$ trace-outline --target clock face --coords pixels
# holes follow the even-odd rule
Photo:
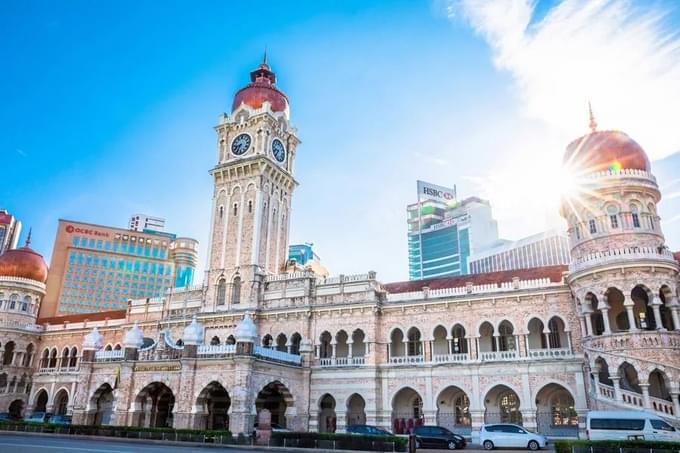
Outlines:
[[[237,156],[243,155],[250,147],[252,141],[251,136],[245,133],[242,133],[235,138],[232,143],[231,148],[232,153]]]
[[[276,160],[281,163],[285,161],[286,157],[286,151],[284,146],[280,139],[274,139],[272,142],[272,153]]]

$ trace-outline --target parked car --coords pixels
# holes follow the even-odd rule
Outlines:
[[[661,418],[655,414],[641,411],[590,411],[587,417],[586,433],[589,440],[619,440],[636,439],[658,441],[680,441],[680,432]]]
[[[351,425],[346,428],[346,432],[352,434],[358,434],[372,436],[392,436],[393,434],[388,431],[374,426],[368,425]]]
[[[24,420],[28,422],[45,423],[49,421],[50,417],[51,414],[49,414],[45,412],[35,412],[29,416],[25,417]]]
[[[435,426],[429,426],[425,425],[415,427],[414,430],[416,448],[445,448],[451,450],[464,448],[466,445],[466,441],[464,437],[460,435],[452,433],[451,431],[443,427]]]
[[[49,423],[59,425],[70,425],[72,422],[72,418],[71,416],[63,415],[55,415],[51,417],[50,416]]]
[[[483,425],[480,431],[480,443],[485,450],[491,450],[498,447],[514,447],[527,448],[534,451],[547,446],[547,439],[542,435],[531,432],[518,425],[510,424],[489,424]]]

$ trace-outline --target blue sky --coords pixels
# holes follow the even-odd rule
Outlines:
[[[557,224],[556,211],[546,207],[548,194],[536,197],[536,191],[512,192],[508,187],[554,171],[567,141],[585,130],[587,93],[565,108],[555,104],[555,111],[569,112],[569,127],[559,128],[565,118],[536,113],[540,70],[528,64],[522,48],[502,37],[511,31],[494,29],[496,22],[473,1],[295,2],[199,2],[8,2],[0,16],[0,58],[6,63],[0,73],[0,154],[4,169],[0,203],[34,230],[33,246],[49,258],[59,217],[123,227],[131,213],[142,212],[167,217],[169,231],[198,238],[206,250],[212,184],[207,172],[215,162],[214,126],[220,113],[229,109],[234,92],[248,81],[248,72],[259,62],[265,45],[280,86],[291,100],[291,117],[302,141],[296,164],[296,178],[302,183],[294,196],[291,241],[313,241],[322,259],[334,273],[355,273],[376,270],[383,281],[407,277],[405,205],[414,201],[416,178],[444,185],[457,184],[460,196],[479,195],[492,199],[503,237],[518,238]],[[658,143],[645,137],[656,137],[644,115],[617,118],[621,106],[606,97],[600,98],[605,124],[618,122],[649,151],[651,158],[663,158],[680,149],[677,131]],[[558,1],[532,3],[531,37],[542,35],[534,29],[557,9]],[[671,2],[658,4],[667,13],[651,31],[659,34],[679,23]],[[656,66],[659,86],[675,72]],[[527,167],[526,161],[545,163],[546,168]],[[680,248],[676,229],[670,245]],[[640,59],[655,51],[640,48]],[[680,189],[671,179],[670,192]],[[608,1],[607,9],[622,2]]]

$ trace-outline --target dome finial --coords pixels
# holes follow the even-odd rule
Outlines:
[[[267,49],[266,44],[264,48],[263,60],[263,64],[267,65]]]
[[[597,123],[595,119],[590,101],[588,101],[589,115],[589,127],[591,130],[591,132],[595,132],[597,128]]]
[[[29,230],[25,243],[25,247],[29,247],[31,241],[32,231],[32,226]]]

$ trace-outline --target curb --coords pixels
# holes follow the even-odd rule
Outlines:
[[[104,441],[126,443],[137,443],[193,447],[219,449],[240,449],[256,451],[286,452],[291,453],[308,453],[312,452],[331,453],[343,452],[344,453],[370,453],[370,450],[335,450],[287,447],[248,445],[224,444],[217,444],[183,441],[176,441],[148,439],[136,439],[100,436],[91,436],[79,434],[69,435],[71,434],[45,433],[14,431],[0,431],[0,436],[8,435],[11,436],[35,436],[37,437],[88,440],[97,441]]]

